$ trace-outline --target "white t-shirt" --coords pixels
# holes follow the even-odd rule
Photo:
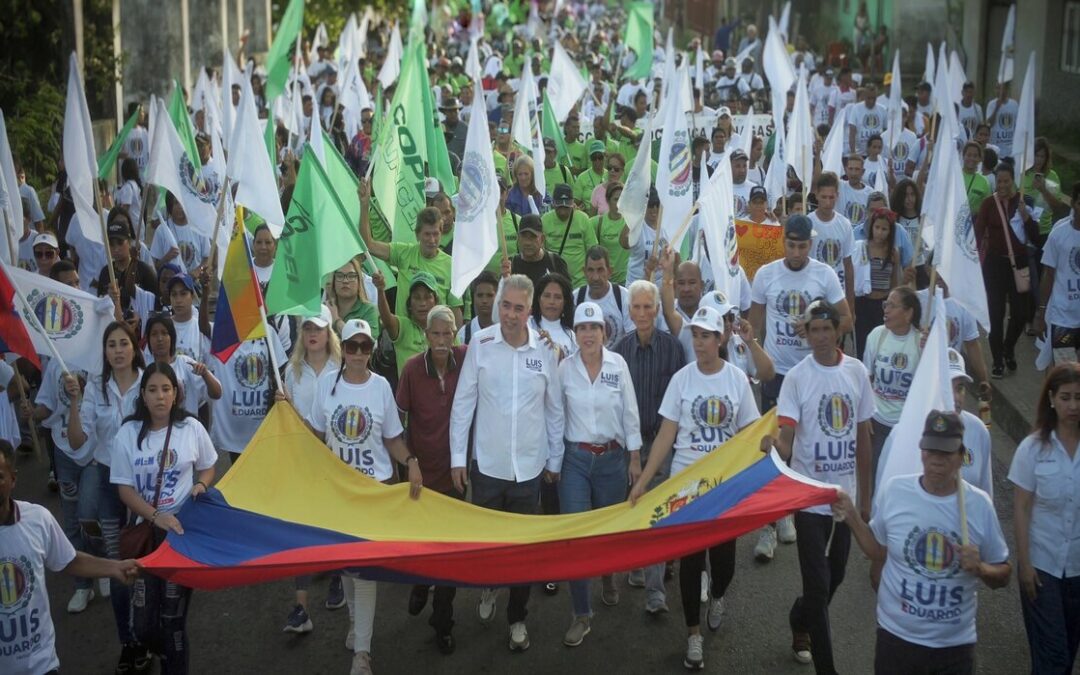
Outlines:
[[[908,162],[914,162],[916,169],[921,162],[923,144],[913,131],[906,128],[899,132],[891,132],[893,138],[888,138],[891,134],[886,134],[885,139],[893,144],[889,154],[895,176],[899,178],[906,175],[906,167]]]
[[[162,224],[157,227],[154,231],[153,241],[151,243],[150,251],[152,260],[164,262],[164,258],[172,248],[179,248],[175,235],[169,226]],[[177,255],[167,262],[178,266],[182,272],[187,273],[188,269],[184,263],[182,255]]]
[[[919,343],[921,338],[919,331],[913,326],[904,336],[897,336],[882,324],[871,331],[867,337],[862,361],[872,376],[872,387],[876,408],[874,419],[880,423],[892,427],[899,421],[901,412],[908,395],[921,352]]]
[[[969,311],[952,297],[946,297],[945,302],[946,316],[948,323],[948,339],[949,347],[963,353],[964,343],[978,339],[980,334],[977,321]],[[926,288],[916,292],[924,314],[927,310],[929,297]]]
[[[576,337],[572,329],[564,327],[559,320],[552,321],[541,316],[539,324],[530,315],[529,322],[529,327],[534,331],[538,333],[542,330],[547,331],[551,339],[560,349],[564,358],[577,352],[578,348],[576,341]],[[474,331],[473,336],[477,335]]]
[[[1045,244],[1042,259],[1044,265],[1055,270],[1053,287],[1045,313],[1045,322],[1058,326],[1072,328],[1080,327],[1080,231],[1067,219],[1064,224],[1055,227],[1050,233]]]
[[[242,452],[267,414],[271,403],[272,365],[263,338],[243,342],[224,364],[215,358],[210,361],[215,375],[222,385],[222,397],[213,402],[213,416],[212,435],[216,446],[221,450],[237,453]],[[285,362],[285,356],[275,333],[271,332],[270,339],[280,364]]]
[[[1019,109],[1018,101],[1010,98],[1000,109],[991,126],[990,142],[999,148],[999,157],[1009,156],[1013,154],[1013,140]],[[986,105],[986,116],[987,120],[994,116],[994,112],[998,109],[999,100],[995,98]]]
[[[170,231],[175,241],[175,245],[181,253],[171,262],[178,263],[183,263],[182,268],[189,272],[199,267],[210,254],[211,244],[209,237],[199,234],[191,224],[179,225],[170,220],[166,221],[165,228]],[[167,248],[159,248],[151,252],[155,258],[160,258],[167,252]],[[163,229],[159,228],[159,232]]]
[[[919,475],[897,476],[884,486],[870,527],[876,540],[888,550],[878,593],[877,620],[882,628],[906,641],[933,649],[976,643],[976,621],[978,578],[962,570],[958,550],[960,545],[958,500],[956,495],[933,496],[922,488]],[[1009,552],[991,500],[985,492],[965,483],[966,511],[970,544],[978,547],[980,558],[990,564],[1008,561]]]
[[[68,457],[81,466],[88,464],[93,456],[96,437],[92,428],[80,414],[88,439],[78,451],[72,450],[68,436],[68,425],[71,400],[64,387],[63,372],[55,359],[50,359],[43,372],[41,384],[35,398],[35,404],[44,406],[53,413],[41,422],[42,426],[50,430],[52,439],[57,449],[65,453]],[[85,371],[73,371],[74,376],[89,380]]]
[[[869,157],[864,160],[864,172],[863,181],[864,185],[871,188],[877,184],[877,178],[879,173],[883,173],[883,179],[887,179],[888,165],[881,154],[877,159],[870,159]],[[854,223],[857,222],[849,216],[849,219]]]
[[[809,346],[798,334],[795,327],[802,318],[811,301],[819,297],[834,305],[845,299],[845,293],[833,268],[811,258],[799,272],[789,269],[782,258],[762,266],[756,274],[752,284],[752,302],[766,306],[766,335],[764,343],[765,350],[772,359],[777,373],[784,375],[811,352]]]
[[[960,414],[964,427],[963,443],[965,450],[961,471],[962,478],[967,482],[984,491],[993,501],[992,454],[990,431],[978,416],[964,409]]]
[[[101,377],[97,376],[88,379],[80,406],[80,419],[85,433],[97,442],[90,443],[93,447],[93,458],[101,464],[108,466],[112,466],[112,455],[115,450],[115,439],[124,419],[134,413],[139,394],[142,372],[141,370],[131,386],[121,394],[116,380],[110,376],[103,393]]]
[[[196,362],[188,356],[176,355],[171,364],[182,390],[183,396],[183,406],[186,411],[193,414],[197,414],[200,406],[210,400],[205,381],[201,376],[196,375],[193,368]]]
[[[887,111],[880,103],[876,103],[872,108],[868,108],[864,103],[859,103],[847,111],[847,125],[855,127],[856,135],[856,151],[860,154],[865,156],[868,139],[874,135],[881,135],[883,139],[887,124]]]
[[[796,429],[790,464],[792,469],[805,476],[839,486],[855,500],[857,496],[856,456],[858,424],[869,420],[874,412],[874,402],[866,369],[860,361],[840,353],[840,363],[834,366],[822,366],[810,353],[788,372],[781,386],[777,404],[777,412],[782,424],[794,424]],[[831,514],[831,506],[825,505],[803,509],[810,513]]]
[[[199,313],[198,308],[192,308],[192,318],[182,322],[174,318],[174,325],[177,333],[176,348],[176,354],[190,357],[194,360],[206,363],[211,363],[211,339],[201,332],[199,325]]]
[[[313,367],[306,360],[301,363],[300,373],[298,377],[292,364],[285,366],[283,381],[294,408],[300,416],[310,422],[314,410],[318,385],[320,378],[328,373],[337,373],[340,365],[331,360],[327,361],[321,372],[316,373]]]
[[[863,224],[866,220],[869,197],[873,191],[871,184],[864,179],[863,186],[855,189],[848,181],[840,181],[840,187],[834,212],[846,218],[851,226]],[[816,211],[811,213],[811,219]]]
[[[59,668],[60,663],[55,650],[55,630],[51,617],[45,570],[60,572],[74,560],[76,552],[56,520],[44,506],[14,499],[13,505],[19,515],[14,525],[0,525],[0,595],[3,599],[5,633],[0,639],[0,671],[8,675],[37,675]]]
[[[607,293],[599,299],[591,297],[587,286],[574,290],[573,297],[575,306],[580,303],[579,298],[584,302],[593,302],[600,306],[604,316],[605,328],[608,338],[605,345],[610,349],[615,345],[622,336],[635,330],[635,326],[629,315],[630,301],[629,291],[625,287],[609,282]],[[620,293],[621,310],[616,302],[615,293]]]
[[[361,473],[378,481],[385,481],[393,475],[393,463],[383,440],[399,437],[404,430],[399,417],[394,395],[386,379],[376,373],[369,373],[369,378],[364,384],[349,384],[334,371],[320,376],[315,403],[312,409],[311,424],[316,431],[325,434],[325,443],[344,462]]]
[[[214,467],[218,456],[207,432],[197,419],[189,417],[173,425],[157,508],[163,512],[176,513],[190,496],[196,473]],[[130,420],[121,426],[114,447],[110,483],[133,487],[147,503],[152,505],[167,428],[148,432],[139,445],[138,437],[142,422]]]
[[[853,87],[843,92],[838,85],[833,92],[830,99],[829,106],[835,109],[834,124],[845,122],[845,117],[848,111],[846,109],[857,101],[857,92]]]
[[[123,145],[123,150],[124,154],[135,159],[141,176],[144,175],[148,165],[150,152],[148,132],[147,128],[136,124],[131,130]]]
[[[854,238],[851,220],[835,211],[833,217],[828,221],[822,221],[817,210],[808,215],[816,233],[812,240],[810,253],[813,258],[831,267],[836,273],[842,287],[845,281],[844,266],[844,261],[852,256],[854,249]]]
[[[1032,509],[1030,523],[1030,557],[1032,565],[1056,578],[1080,576],[1080,500],[1075,499],[1080,481],[1080,455],[1070,457],[1055,430],[1051,432],[1049,442],[1044,442],[1038,433],[1025,438],[1016,449],[1008,474],[1008,480],[1018,487],[1032,494]]]
[[[118,187],[115,194],[115,204],[119,206],[125,206],[127,209],[136,233],[138,233],[141,241],[146,240],[142,228],[142,215],[141,211],[142,203],[142,196],[138,184],[132,180],[128,180]]]
[[[732,188],[734,199],[734,218],[746,219],[749,215],[748,209],[750,192],[754,185],[751,181],[745,179],[742,183],[736,184],[732,183]]]
[[[646,223],[641,229],[641,234],[636,244],[631,248],[626,280],[627,286],[639,279],[645,278],[645,263],[652,252],[654,242],[660,234]],[[662,270],[657,266],[652,280],[659,288],[662,284]],[[663,238],[660,245],[666,242]],[[663,247],[659,245],[658,250]]]
[[[760,416],[746,373],[726,361],[720,371],[710,375],[703,374],[696,363],[687,364],[672,377],[659,408],[660,415],[667,419],[678,422],[678,433],[675,441],[671,472],[674,475],[705,455],[715,450]]]
[[[810,97],[810,103],[813,113],[813,123],[815,128],[822,124],[829,124],[830,102],[838,92],[838,88],[836,84],[826,85],[823,82],[811,88]]]
[[[971,105],[966,107],[960,102],[957,107],[957,117],[960,124],[966,133],[966,139],[970,140],[974,137],[977,126],[985,120],[983,113],[983,109],[981,105],[973,101]]]

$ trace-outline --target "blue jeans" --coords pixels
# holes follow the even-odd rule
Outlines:
[[[616,504],[626,499],[628,484],[628,455],[624,448],[616,448],[599,455],[584,449],[577,443],[567,442],[558,486],[561,511],[566,514],[583,512]],[[590,593],[591,579],[570,581],[573,612],[575,616],[591,616]]]
[[[56,453],[56,475],[61,501],[61,511],[64,531],[75,550],[96,555],[102,551],[101,529],[98,524],[98,474],[93,463],[81,467],[62,450]],[[93,579],[79,577],[75,581],[77,589],[90,589],[93,585]]]
[[[98,494],[98,515],[104,542],[104,552],[108,559],[119,560],[119,537],[121,527],[126,524],[128,513],[126,507],[119,498],[118,487],[110,482],[110,467],[95,462],[94,466],[99,475]],[[130,587],[114,579],[110,579],[110,597],[119,638],[122,645],[136,641],[131,626],[130,600],[131,596]]]
[[[1059,578],[1037,569],[1038,579],[1042,586],[1037,589],[1036,600],[1030,601],[1021,593],[1023,617],[1029,643],[1033,675],[1068,673],[1072,672],[1080,642],[1080,577],[1069,577]]]

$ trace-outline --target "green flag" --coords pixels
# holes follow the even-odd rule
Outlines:
[[[113,170],[115,166],[120,152],[128,136],[135,125],[139,115],[141,108],[137,108],[129,117],[119,134],[107,150],[98,160],[98,179],[105,179]]]
[[[546,92],[543,98],[542,129],[542,137],[554,139],[556,146],[556,158],[558,163],[570,166],[571,162],[562,130],[558,123]]]
[[[623,73],[623,77],[632,80],[647,78],[650,74],[653,58],[653,6],[651,2],[631,2],[627,8],[627,24],[624,42],[626,46],[632,49],[637,56],[633,64]]]
[[[278,164],[278,154],[276,142],[276,125],[271,115],[266,124],[264,132],[264,139],[267,151],[270,158],[271,166],[276,168]]]
[[[266,61],[267,76],[265,86],[265,100],[269,103],[284,91],[285,85],[288,79],[291,63],[290,56],[299,34],[302,28],[304,15],[304,0],[290,0],[289,4],[275,33]]]
[[[292,200],[278,245],[274,267],[266,297],[267,314],[286,314],[310,316],[319,314],[324,279],[352,258],[365,251],[358,229],[350,219],[321,164],[309,146],[305,146],[299,174],[294,189]]]
[[[196,145],[195,136],[188,111],[179,82],[174,82],[174,88],[167,107],[169,115],[175,127],[185,151],[188,155],[190,161],[198,175],[202,170],[201,158]]]
[[[372,139],[374,140],[379,138],[381,127],[381,122],[383,115],[384,102],[383,101],[383,90],[381,84],[376,79],[376,92],[374,101],[374,105],[372,125]]]
[[[457,195],[457,188],[456,179],[451,168],[445,137],[436,115],[434,99],[432,95],[432,89],[426,68],[422,72],[422,88],[425,117],[424,127],[426,134],[426,150],[427,174],[439,180],[440,184],[448,195]]]
[[[424,113],[424,84],[426,77],[426,49],[423,41],[409,42],[404,52],[401,70],[393,98],[383,120],[372,157],[372,193],[374,205],[390,228],[393,241],[415,242],[414,228],[416,216],[425,205],[424,193],[426,148],[428,131],[425,127],[429,116]]]

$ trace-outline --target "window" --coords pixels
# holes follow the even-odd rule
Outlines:
[[[1080,2],[1071,1],[1065,3],[1062,39],[1061,66],[1063,71],[1073,73],[1080,73]]]

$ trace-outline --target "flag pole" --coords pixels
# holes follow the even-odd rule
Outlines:
[[[62,372],[66,375],[72,374],[57,349],[54,343],[41,324],[36,314],[26,299],[22,291],[19,287],[13,276],[7,273],[8,265],[0,259],[0,265],[11,284],[17,297],[21,304],[23,309],[23,319],[29,323],[34,329],[44,337],[51,353],[52,357],[55,358],[60,365]]]
[[[108,271],[111,285],[119,288],[114,267],[114,263],[109,242],[106,222],[102,207],[100,191],[96,171],[92,176],[95,209],[98,213],[101,230],[103,238],[103,247],[105,251],[107,263],[106,267]],[[138,261],[140,250],[134,250],[131,257],[134,261]]]
[[[293,84],[294,89],[293,95],[290,99],[289,113],[290,121],[295,121],[296,103],[296,99],[298,94],[302,95],[302,89],[299,89],[299,79],[300,65],[302,61],[301,46],[302,30],[297,32],[296,46],[294,55]],[[290,130],[288,145],[292,146],[292,133]],[[317,110],[313,109],[313,119]]]
[[[272,368],[275,384],[280,392],[287,392],[282,382],[280,374],[280,366],[277,360],[277,355],[270,342],[269,336],[271,333],[271,328],[266,314],[265,307],[260,297],[260,314],[266,335],[263,339],[267,349]]]
[[[656,258],[663,229],[663,219],[663,205],[662,203],[658,206],[657,229],[650,256],[645,262],[646,266],[649,260]],[[656,269],[646,277],[650,282],[652,280]],[[647,223],[643,223],[643,227],[648,225]]]
[[[691,210],[687,215],[672,239],[677,242],[683,236],[693,217],[697,212],[699,208],[699,203],[695,203]]]
[[[7,210],[3,210],[4,219],[4,223],[11,259],[12,266],[17,266],[17,251],[13,234],[10,226],[10,222]],[[31,436],[31,441],[35,454],[40,457],[41,453],[41,445],[37,430],[37,425],[31,416],[28,420],[28,425]],[[14,378],[16,382],[17,392],[22,402],[30,406],[30,401],[21,375],[16,367]],[[14,288],[13,280],[12,284]]]
[[[224,210],[227,195],[231,185],[231,178],[226,174],[219,199],[215,221],[215,225],[211,242],[211,248],[208,260],[214,267],[215,272],[214,276],[215,280],[218,277],[215,257],[219,251],[218,240],[224,216]]]

